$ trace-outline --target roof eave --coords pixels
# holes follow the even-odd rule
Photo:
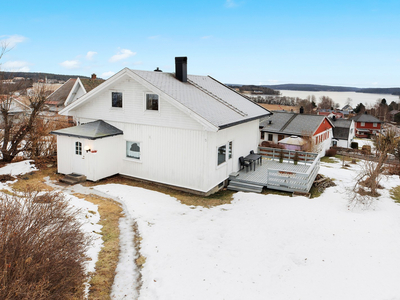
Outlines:
[[[123,135],[123,133],[119,133],[111,134],[103,136],[97,137],[91,137],[77,134],[65,133],[61,132],[51,131],[50,134],[66,136],[71,137],[84,138],[82,139],[94,140],[111,137],[119,135]]]
[[[260,119],[264,117],[269,116],[271,113],[267,114],[266,114],[250,118],[242,120],[235,122],[230,123],[222,125],[219,126],[219,130],[225,129],[231,127],[242,124],[248,122],[258,119]]]

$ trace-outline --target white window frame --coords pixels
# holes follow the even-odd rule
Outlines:
[[[220,167],[227,163],[227,145],[226,143],[224,144],[220,144],[222,145],[218,146],[216,150],[217,154],[217,167]],[[225,147],[225,158],[223,162],[219,163],[219,150],[221,147]]]
[[[159,114],[160,110],[160,95],[156,93],[147,92],[145,93],[144,94],[144,111],[153,112],[158,112]],[[147,109],[147,95],[157,95],[158,97],[158,109],[156,110]]]
[[[110,90],[110,105],[111,103],[110,108],[113,110],[120,110],[124,109],[125,105],[124,100],[125,96],[124,98],[124,92],[120,90]],[[112,100],[113,94],[114,93],[121,93],[122,95],[122,107],[114,107],[113,104]]]
[[[229,160],[233,158],[233,141],[229,141],[227,145],[228,145],[228,153],[227,151],[228,160]]]
[[[373,123],[373,127],[377,127],[377,124],[379,123],[375,122]]]
[[[82,156],[82,155],[83,151],[82,153],[83,148],[82,146],[82,142],[78,141],[77,140],[74,144],[75,148],[75,155],[78,155]]]
[[[365,122],[361,122],[360,126],[363,127],[365,127]]]
[[[136,141],[126,140],[125,143],[125,159],[129,160],[130,161],[136,161],[138,162],[142,160],[142,143],[140,141]],[[134,157],[132,156],[128,156],[128,151],[127,146],[128,148],[128,143],[135,144],[133,143],[139,144],[139,158]]]

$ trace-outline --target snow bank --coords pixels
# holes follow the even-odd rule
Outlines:
[[[20,175],[28,173],[32,171],[36,171],[37,170],[35,166],[29,163],[33,161],[31,160],[24,160],[26,161],[22,161],[14,163],[10,163],[0,169],[0,175],[8,175],[6,174],[13,176]]]
[[[142,239],[141,254],[147,258],[142,271],[143,283],[139,299],[321,299],[400,299],[400,207],[390,199],[386,191],[373,210],[357,211],[348,210],[345,189],[353,182],[357,165],[349,170],[342,170],[339,163],[321,167],[321,173],[337,179],[338,186],[327,189],[321,197],[312,200],[302,197],[293,198],[275,195],[263,195],[248,193],[236,193],[233,203],[212,208],[190,207],[182,204],[170,196],[139,188],[113,184],[94,187],[96,189],[121,200],[138,224]],[[400,184],[394,177],[382,183],[389,187]]]

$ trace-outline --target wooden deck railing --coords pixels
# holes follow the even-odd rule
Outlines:
[[[268,188],[282,190],[291,192],[296,191],[304,192],[308,193],[319,171],[320,165],[320,157],[317,153],[297,152],[298,159],[298,163],[308,165],[307,172],[285,171],[278,169],[268,169],[268,181],[267,186]],[[295,151],[283,149],[260,147],[259,149],[259,153],[270,159],[279,161],[283,155],[283,163],[294,163]]]
[[[298,151],[284,149],[265,147],[258,147],[259,149],[259,153],[265,157],[274,160],[279,160],[282,155],[283,161],[290,162],[294,162],[296,154],[297,153],[298,158],[298,162],[306,164],[312,164],[318,156],[318,154],[314,153]]]

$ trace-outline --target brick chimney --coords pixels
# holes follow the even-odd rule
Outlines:
[[[91,76],[91,80],[96,80],[97,76],[94,72]]]
[[[180,80],[182,82],[187,82],[187,57],[175,57],[175,69],[176,79]]]

